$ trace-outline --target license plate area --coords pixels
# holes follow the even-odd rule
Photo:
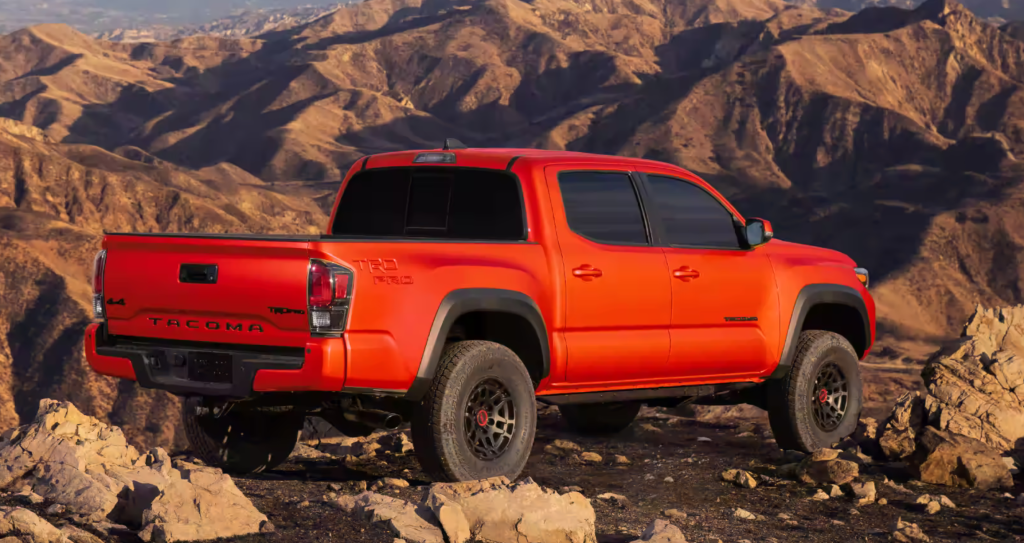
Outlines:
[[[233,373],[232,354],[220,353],[194,351],[188,353],[188,380],[211,383],[233,383]]]

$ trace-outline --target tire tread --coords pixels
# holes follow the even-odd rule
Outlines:
[[[444,426],[445,409],[450,408],[447,404],[452,395],[446,394],[451,387],[461,385],[458,379],[465,379],[469,375],[459,375],[459,367],[481,351],[496,349],[502,351],[501,355],[517,361],[516,370],[525,381],[532,384],[529,374],[513,351],[503,345],[485,340],[467,340],[453,343],[444,349],[438,364],[437,371],[428,389],[413,415],[412,424],[412,438],[415,452],[423,471],[435,481],[460,481],[459,465],[465,465],[461,458],[454,458],[450,455],[462,455],[458,447],[445,447],[445,439],[452,437],[446,433]],[[519,413],[530,414],[535,408],[516,408]],[[529,442],[532,444],[532,433]]]
[[[815,362],[814,353],[832,347],[838,347],[846,351],[857,360],[856,353],[847,339],[833,332],[821,330],[809,330],[800,333],[791,369],[785,377],[771,382],[768,388],[768,412],[771,429],[780,448],[810,452],[819,447],[829,445],[811,442],[807,433],[801,430],[800,425],[814,423],[807,420],[811,415],[798,408],[801,404],[800,391],[797,381],[802,377],[806,367]],[[856,413],[848,412],[847,416],[859,417],[861,398],[856,398]],[[851,394],[851,409],[854,400]]]

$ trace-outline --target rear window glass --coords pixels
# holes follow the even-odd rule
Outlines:
[[[526,240],[523,206],[517,178],[502,171],[446,168],[397,168],[365,171],[353,176],[342,195],[332,229],[332,235],[347,236],[458,239],[471,240]]]

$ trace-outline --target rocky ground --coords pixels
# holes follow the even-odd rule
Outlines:
[[[563,425],[556,408],[543,409],[533,455],[523,475],[546,487],[565,493],[574,486],[594,505],[598,543],[625,543],[635,541],[653,519],[667,519],[680,528],[689,541],[801,541],[888,540],[897,520],[916,524],[932,540],[978,540],[1021,541],[1024,537],[1024,488],[1024,479],[1017,475],[1014,488],[993,490],[955,489],[909,481],[904,470],[883,465],[861,469],[861,480],[875,482],[879,502],[858,506],[855,497],[845,495],[822,500],[810,498],[829,485],[810,485],[772,476],[760,477],[758,470],[767,473],[786,462],[763,424],[708,423],[647,408],[631,428],[613,439],[583,438],[570,433]],[[396,536],[385,526],[339,508],[337,497],[357,495],[386,477],[409,483],[377,489],[379,493],[419,504],[430,485],[411,452],[401,454],[401,443],[392,443],[365,455],[373,445],[342,446],[337,438],[327,438],[316,448],[299,446],[291,461],[270,472],[236,479],[235,484],[273,524],[276,531],[232,538],[228,541],[392,543]],[[33,504],[25,497],[9,491],[0,500],[0,506],[24,507],[60,527],[68,519],[50,510],[52,499]],[[721,479],[724,471],[737,468],[750,471],[757,485],[752,490]],[[918,501],[921,495],[946,496],[955,506],[930,513]],[[133,532],[114,530],[100,540],[135,543],[140,540]],[[552,452],[555,440],[567,440],[579,445],[580,451]],[[395,441],[390,435],[380,434],[369,443]],[[582,452],[599,454],[601,461],[585,461]],[[607,493],[623,496],[625,500],[597,498]],[[754,519],[737,517],[737,509],[751,513]],[[886,479],[904,487],[886,485]]]
[[[1024,504],[1015,498],[1024,492],[1024,479],[1017,479],[1013,490],[983,491],[911,483],[894,473],[905,490],[885,485],[885,469],[863,478],[877,483],[878,495],[889,503],[857,506],[853,497],[810,500],[819,487],[783,480],[760,481],[753,490],[720,480],[723,471],[736,468],[748,470],[771,466],[780,461],[780,453],[762,426],[742,427],[706,423],[647,410],[632,428],[613,440],[582,438],[565,430],[555,409],[543,412],[533,455],[523,475],[550,489],[578,486],[594,505],[598,542],[633,542],[653,519],[664,518],[679,526],[689,541],[769,541],[804,541],[887,540],[897,519],[916,524],[933,540],[992,539],[1002,541],[1024,540]],[[313,541],[392,542],[394,537],[387,529],[341,511],[330,503],[330,493],[355,494],[384,477],[408,480],[409,488],[389,488],[383,492],[418,504],[428,484],[413,457],[386,453],[352,461],[344,466],[332,458],[294,460],[271,473],[235,480],[239,487],[276,525],[277,533],[239,538],[233,541]],[[601,462],[590,463],[544,452],[557,439],[572,440],[584,451],[601,455]],[[917,500],[922,495],[946,495],[956,506],[929,515]],[[625,496],[628,505],[594,498],[607,492]],[[737,508],[757,515],[753,521],[736,517]],[[618,454],[630,461],[622,466],[614,462]],[[669,517],[664,513],[672,508],[680,513]]]
[[[629,430],[608,438],[580,437],[567,430],[556,407],[541,406],[538,432],[531,459],[518,481],[491,480],[449,485],[431,483],[420,470],[406,430],[378,433],[366,438],[347,438],[313,423],[287,463],[268,472],[232,479],[187,454],[168,455],[160,448],[141,453],[128,444],[121,430],[82,414],[69,403],[44,400],[33,423],[3,432],[0,448],[0,543],[162,542],[220,538],[224,541],[395,543],[472,543],[477,541],[567,543],[634,543],[814,541],[1024,541],[1024,475],[1020,474],[1024,436],[1024,308],[1019,307],[993,310],[979,309],[965,327],[965,337],[928,358],[919,381],[894,379],[880,396],[894,393],[896,404],[885,413],[871,394],[865,412],[880,419],[863,418],[855,436],[809,455],[778,449],[763,413],[755,408],[644,409]],[[866,382],[879,386],[879,368],[865,367]]]

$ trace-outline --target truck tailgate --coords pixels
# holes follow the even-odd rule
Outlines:
[[[308,240],[301,238],[241,238],[191,236],[108,235],[105,239],[106,259],[103,276],[103,292],[109,333],[120,336],[220,343],[299,347],[304,345],[310,334],[307,307]]]

